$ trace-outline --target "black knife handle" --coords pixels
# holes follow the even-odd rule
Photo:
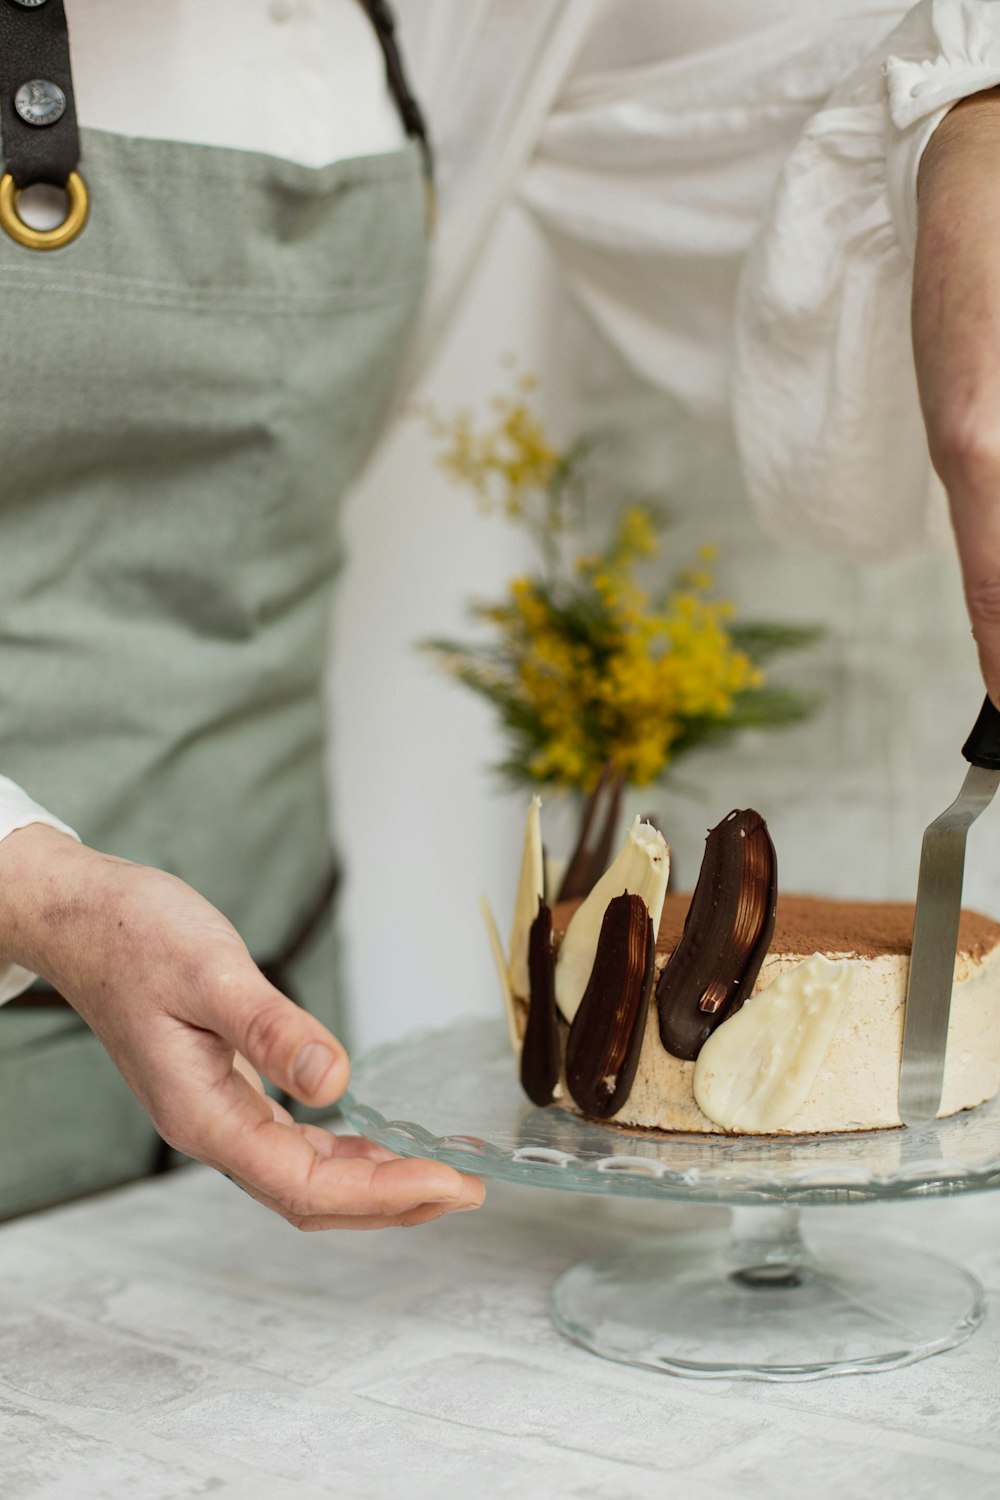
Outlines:
[[[962,750],[962,754],[970,764],[985,769],[1000,770],[1000,713],[987,695],[976,722]]]

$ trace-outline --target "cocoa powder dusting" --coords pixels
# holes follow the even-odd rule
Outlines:
[[[909,954],[912,943],[913,909],[912,903],[847,901],[780,893],[771,952],[808,956],[814,952],[844,954],[860,958],[872,958],[886,954]],[[958,951],[978,961],[1000,943],[1000,924],[980,913],[962,909]],[[680,937],[691,899],[690,893],[667,893],[656,944],[658,952],[672,952]],[[553,923],[556,934],[561,936],[579,902],[563,902],[554,907]]]

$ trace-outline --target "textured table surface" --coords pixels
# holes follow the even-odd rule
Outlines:
[[[994,1500],[1000,1490],[1000,1205],[989,1195],[933,1202],[811,1211],[804,1223],[847,1226],[921,1244],[961,1259],[986,1284],[993,1306],[985,1325],[965,1346],[897,1372],[794,1385],[688,1382],[605,1363],[564,1341],[549,1324],[547,1296],[560,1271],[587,1253],[625,1243],[639,1231],[718,1221],[719,1212],[490,1185],[488,1208],[413,1231],[306,1236],[289,1229],[213,1172],[195,1168],[0,1229],[0,1490],[5,1500],[178,1500],[191,1496],[440,1500],[469,1495],[527,1500],[651,1500],[682,1493],[685,1500],[840,1500],[845,1495],[913,1500]]]

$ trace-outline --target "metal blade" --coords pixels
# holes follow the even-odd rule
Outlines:
[[[958,797],[925,831],[922,846],[905,1014],[899,1096],[899,1113],[904,1124],[915,1125],[934,1118],[940,1106],[961,905],[967,831],[992,800],[1000,782],[1000,772],[971,765]]]

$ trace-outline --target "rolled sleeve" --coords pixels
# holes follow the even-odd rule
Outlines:
[[[947,111],[962,98],[1000,84],[1000,0],[920,0],[834,88],[791,148],[742,275],[734,328],[733,416],[748,492],[765,526],[789,540],[869,560],[950,545],[946,499],[930,462],[919,401],[910,336],[910,302],[917,223],[916,180],[922,151]]]
[[[912,258],[917,236],[917,176],[923,152],[942,119],[958,101],[1000,84],[1000,0],[924,0],[912,10],[892,39],[892,50],[884,64],[888,109],[886,149],[886,187],[895,227],[905,252]]]
[[[0,841],[18,830],[36,823],[46,825],[78,840],[79,836],[69,826],[35,802],[22,788],[7,778],[0,776]],[[24,992],[34,981],[37,976],[17,965],[0,963],[0,1005]]]

